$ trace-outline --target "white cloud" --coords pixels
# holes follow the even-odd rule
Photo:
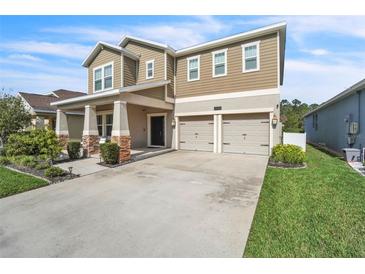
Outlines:
[[[64,57],[76,59],[82,59],[91,49],[91,47],[79,44],[73,43],[56,43],[37,41],[32,40],[28,41],[6,42],[0,44],[0,48],[11,52],[24,53],[36,53],[46,55],[51,55]]]
[[[320,48],[317,49],[303,50],[302,50],[303,52],[310,53],[312,55],[317,56],[321,56],[328,55],[331,53],[328,50]]]
[[[206,41],[209,34],[214,34],[231,29],[233,25],[225,23],[215,17],[209,16],[196,16],[173,23],[158,23],[152,24],[122,25],[115,27],[101,28],[98,26],[76,27],[70,26],[47,28],[42,29],[43,32],[62,34],[70,36],[72,34],[72,40],[76,39],[84,41],[91,41],[95,42],[100,40],[116,44],[124,34],[128,34],[155,41],[168,44],[176,48],[181,48]]]
[[[333,64],[329,64],[325,62],[318,62],[303,60],[287,59],[285,65],[285,74],[284,85],[281,97],[291,100],[297,98],[302,101],[309,103],[320,103],[327,100],[365,77],[365,67],[360,63],[346,63],[339,61]]]
[[[39,62],[44,61],[40,58],[29,54],[10,54],[8,57],[8,59],[12,60],[29,61],[35,62]]]

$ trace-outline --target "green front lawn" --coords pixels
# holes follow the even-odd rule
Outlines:
[[[255,216],[245,251],[244,257],[365,257],[365,179],[350,168],[344,161],[326,154],[308,145],[307,158],[308,168],[295,170],[268,168]]]
[[[10,170],[4,167],[0,166],[0,198],[2,198],[14,194],[26,191],[43,186],[48,185],[48,183],[44,180],[39,179],[32,176],[27,175]]]

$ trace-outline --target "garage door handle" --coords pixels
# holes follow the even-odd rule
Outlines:
[[[185,125],[185,123],[180,123],[180,125]]]
[[[247,136],[247,134],[242,134],[242,136]]]
[[[230,122],[223,122],[223,124],[230,124]]]
[[[230,145],[230,143],[222,143],[225,145]]]
[[[187,143],[184,141],[180,141],[180,143]]]
[[[210,124],[210,125],[215,123],[212,122],[207,123]]]
[[[269,121],[261,121],[261,123],[269,123]]]
[[[266,144],[262,144],[259,146],[264,146],[268,147],[270,145]]]
[[[215,144],[212,142],[208,142],[208,144]]]

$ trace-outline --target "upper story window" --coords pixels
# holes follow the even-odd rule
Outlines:
[[[213,77],[218,77],[227,75],[227,49],[223,49],[225,50],[221,50],[213,52],[212,51],[213,63]]]
[[[149,60],[151,61],[147,61],[146,64],[146,79],[150,79],[154,78],[154,60]]]
[[[106,90],[114,88],[113,87],[113,63],[110,63],[94,69],[94,91],[97,92]]]
[[[242,72],[248,72],[257,71],[260,69],[260,65],[259,46],[260,44],[258,40],[257,42],[250,43],[242,45],[242,55],[243,63]]]
[[[196,56],[188,58],[187,59],[187,69],[188,67],[187,73],[187,77],[188,81],[195,81],[200,79],[200,56]]]

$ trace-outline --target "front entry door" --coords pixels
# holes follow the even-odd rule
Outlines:
[[[150,117],[151,133],[151,146],[165,146],[165,134],[164,130],[165,118],[164,116],[152,116]]]

